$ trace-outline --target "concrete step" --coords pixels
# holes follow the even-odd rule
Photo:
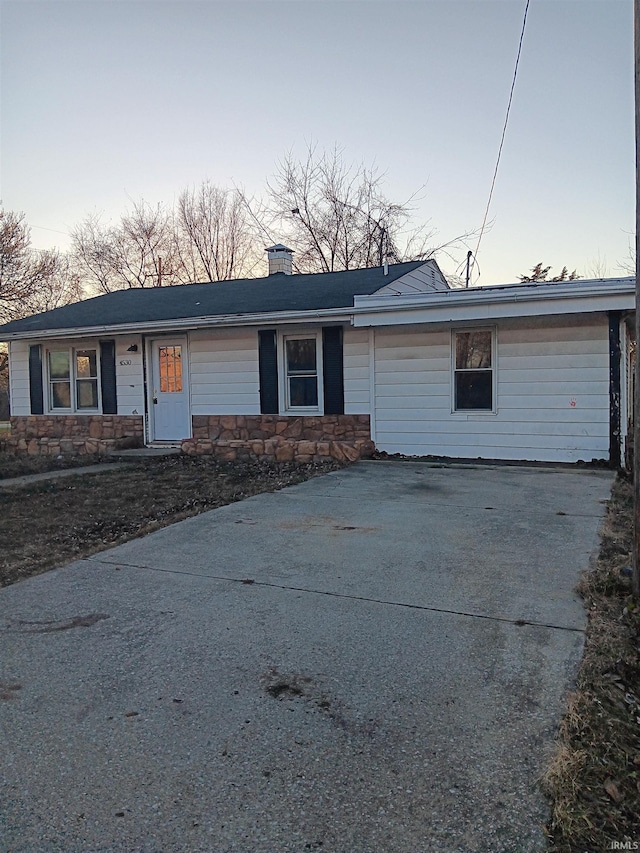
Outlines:
[[[180,445],[150,445],[139,448],[132,448],[120,450],[115,449],[109,454],[121,458],[144,458],[174,455],[182,453]]]

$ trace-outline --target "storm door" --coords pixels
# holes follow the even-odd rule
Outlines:
[[[190,420],[186,338],[155,339],[152,343],[152,409],[153,439],[160,441],[176,441],[191,436]]]

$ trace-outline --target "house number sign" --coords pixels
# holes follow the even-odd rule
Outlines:
[[[132,360],[130,359],[121,359],[119,362],[120,365],[123,366],[131,365],[132,364]]]

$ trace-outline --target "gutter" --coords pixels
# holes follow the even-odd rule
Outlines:
[[[335,321],[352,322],[354,312],[350,309],[340,308],[320,311],[259,313],[249,314],[210,316],[130,323],[40,330],[36,329],[6,334],[1,340],[9,341],[25,339],[34,340],[38,339],[92,337],[97,335],[142,334],[170,331],[186,331],[214,327],[270,325],[300,323],[329,318]]]
[[[602,313],[612,310],[635,311],[635,282],[633,278],[607,280],[596,280],[567,286],[555,284],[520,285],[471,290],[454,290],[438,292],[430,295],[428,300],[409,294],[384,299],[378,296],[355,297],[354,325],[360,327],[386,325],[402,325],[419,323],[448,324],[459,322],[491,322],[499,320],[562,314]]]
[[[429,294],[429,304],[425,304],[424,295],[405,294],[392,297],[356,296],[353,303],[356,309],[366,309],[370,312],[390,309],[402,309],[503,303],[508,304],[577,298],[635,294],[635,280],[631,278],[609,280],[604,287],[600,281],[586,282],[565,287],[564,285],[524,285],[508,286],[483,289],[457,289],[445,291],[436,291]],[[389,300],[393,300],[393,306],[389,305]]]

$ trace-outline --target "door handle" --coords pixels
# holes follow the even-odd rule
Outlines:
[[[153,404],[157,404],[158,402],[157,397],[154,397],[153,400]]]

